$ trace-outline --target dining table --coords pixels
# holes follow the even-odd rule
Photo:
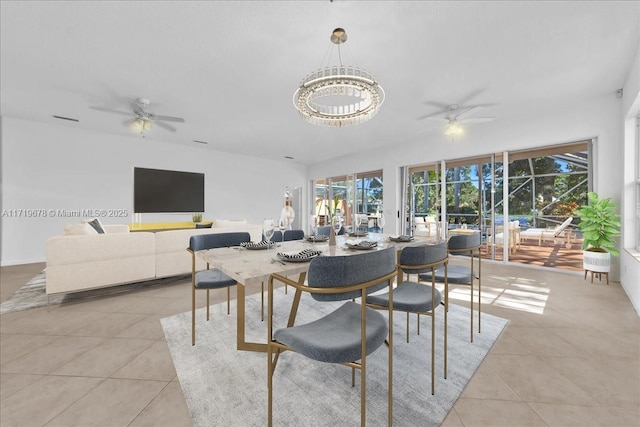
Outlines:
[[[277,242],[276,246],[269,249],[251,249],[241,246],[220,248],[198,251],[197,255],[209,264],[211,268],[216,268],[237,281],[237,350],[267,352],[267,343],[247,341],[245,335],[246,301],[247,287],[260,286],[268,281],[270,276],[274,273],[286,277],[297,276],[298,283],[304,283],[311,259],[301,260],[294,257],[288,259],[280,257],[276,254],[294,255],[306,250],[313,250],[321,252],[318,256],[349,256],[359,254],[366,250],[380,250],[392,246],[397,248],[398,257],[403,247],[437,243],[436,239],[422,236],[414,236],[410,238],[400,238],[401,236],[379,233],[369,233],[364,236],[352,237],[347,234],[336,237],[336,245],[329,245],[329,241],[323,242],[314,241],[307,236],[302,240]],[[398,283],[402,282],[402,273],[398,272]],[[376,245],[366,245],[371,241]],[[363,249],[367,246],[371,248]]]

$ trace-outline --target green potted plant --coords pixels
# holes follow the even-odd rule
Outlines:
[[[202,220],[202,213],[193,213],[192,218],[193,223],[200,223]]]
[[[619,253],[615,245],[615,239],[620,233],[620,216],[617,212],[617,205],[612,202],[610,198],[600,199],[597,193],[593,192],[588,192],[588,199],[589,203],[577,209],[576,214],[580,219],[577,227],[583,232],[583,266],[584,270],[598,273],[608,273],[610,269],[610,255],[617,256]]]

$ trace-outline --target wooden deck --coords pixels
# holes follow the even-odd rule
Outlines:
[[[509,255],[509,261],[514,262],[562,269],[574,271],[583,271],[582,264],[582,240],[579,239],[572,243],[571,248],[566,248],[563,240],[555,243],[548,241],[539,246],[537,242],[529,241],[523,241],[517,251]],[[489,247],[489,252],[487,252],[487,247],[483,244],[481,254],[483,259],[491,259],[491,247]],[[502,246],[496,246],[495,250],[496,254],[495,259],[503,261]]]

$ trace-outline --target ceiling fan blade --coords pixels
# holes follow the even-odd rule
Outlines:
[[[106,112],[119,114],[124,115],[131,116],[131,112],[125,112],[108,108],[96,106],[90,106],[90,108],[96,110]]]
[[[474,106],[473,106],[462,108],[464,109],[459,110],[458,114],[456,114],[456,118],[461,119],[475,111],[479,108],[482,108],[478,105]]]
[[[183,118],[168,116],[159,115],[151,114],[150,117],[155,120],[169,121],[172,122],[186,122]]]
[[[123,125],[127,127],[131,127],[133,124],[137,119],[138,118],[133,118],[128,120],[127,120],[123,122]]]
[[[447,117],[426,117],[427,120],[433,120],[441,122],[448,122],[450,119]]]
[[[438,108],[444,111],[447,111],[449,107],[449,104],[444,103],[435,101],[426,101],[422,104],[429,105],[430,105]]]
[[[436,118],[442,118],[443,112],[436,112],[438,113],[433,113],[421,116],[416,119],[416,120],[420,120]]]
[[[171,126],[164,123],[158,121],[154,121],[153,123],[158,126],[162,128],[171,132],[175,132],[177,130]]]
[[[495,120],[497,118],[493,117],[476,117],[472,118],[460,119],[459,121],[466,123],[474,123],[491,122]]]

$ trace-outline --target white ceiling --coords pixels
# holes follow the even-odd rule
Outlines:
[[[122,123],[127,117],[89,109],[91,105],[125,110],[128,101],[142,96],[151,100],[150,110],[156,114],[184,117],[187,122],[175,124],[175,134],[156,127],[145,138],[151,146],[156,140],[195,146],[194,140],[208,141],[212,149],[276,159],[291,156],[298,162],[309,164],[350,152],[430,138],[445,141],[439,123],[417,118],[442,110],[437,104],[494,104],[477,111],[474,115],[498,117],[494,122],[468,126],[499,126],[510,119],[616,91],[623,85],[640,40],[640,1],[443,2],[427,1],[159,1],[16,2],[2,0],[1,11],[1,115],[85,128],[121,135],[133,135]],[[372,72],[386,91],[386,100],[379,114],[366,124],[340,129],[315,127],[300,118],[292,103],[293,92],[304,76],[326,63],[330,32],[342,26],[349,36],[342,58]],[[79,123],[56,120],[52,115],[76,118]]]

